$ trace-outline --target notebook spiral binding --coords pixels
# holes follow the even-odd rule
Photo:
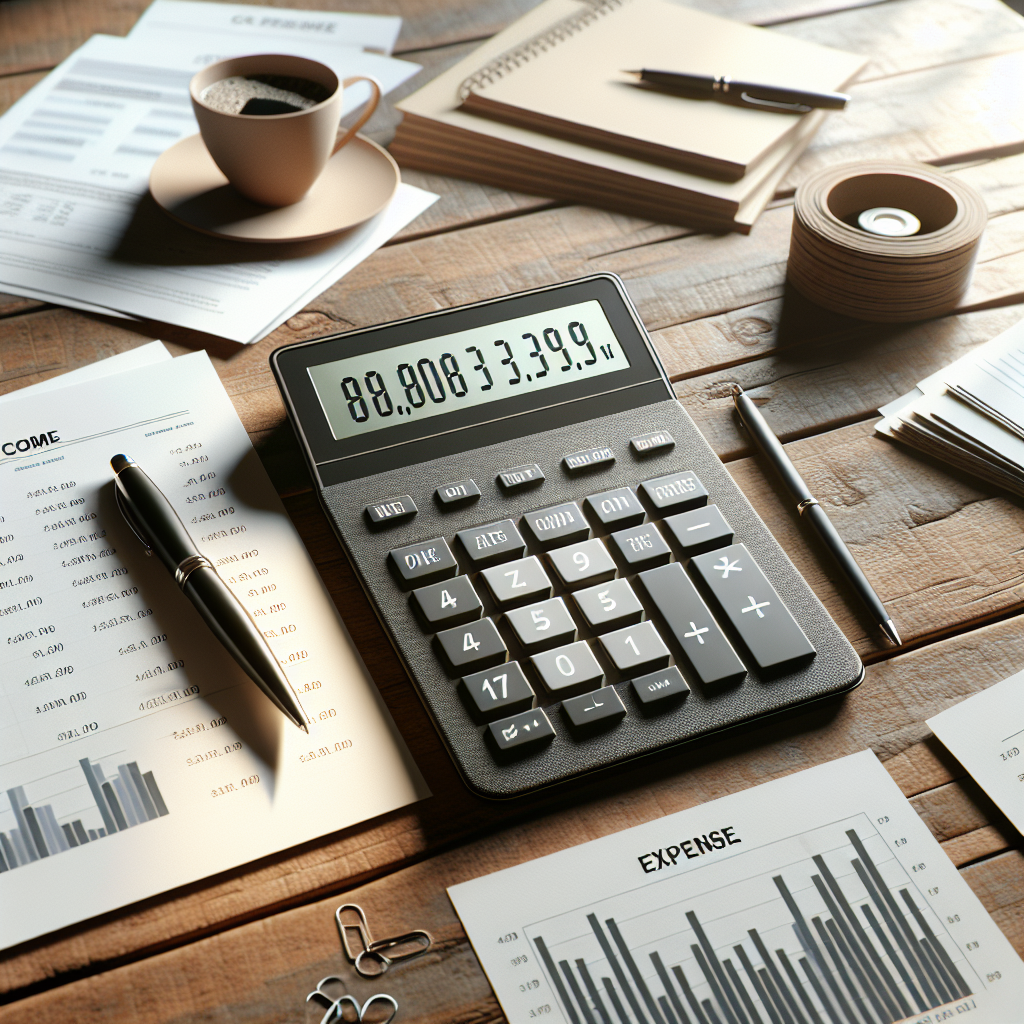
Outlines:
[[[459,100],[464,102],[470,94],[494,82],[539,54],[547,51],[601,18],[626,4],[629,0],[593,0],[584,4],[582,10],[566,18],[497,57],[462,82],[458,91]]]

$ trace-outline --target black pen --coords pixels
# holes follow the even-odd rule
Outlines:
[[[801,517],[805,517],[838,563],[850,583],[872,615],[887,638],[895,645],[901,645],[902,641],[889,614],[846,545],[786,454],[782,445],[754,403],[738,384],[733,384],[734,404],[742,423],[781,477],[785,486],[797,503],[796,508]]]
[[[258,628],[218,574],[209,559],[199,553],[184,526],[166,497],[138,465],[122,453],[109,460],[115,475],[115,495],[118,506],[128,525],[151,554],[155,552],[220,642],[247,674],[288,718],[308,733],[303,711],[291,686]]]
[[[806,113],[813,108],[844,109],[850,97],[843,93],[802,90],[733,80],[729,77],[644,69],[637,71],[626,71],[622,73],[637,76],[641,82],[672,91],[705,94],[709,97],[733,101],[737,99],[744,105],[783,112]]]

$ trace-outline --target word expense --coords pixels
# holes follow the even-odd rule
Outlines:
[[[6,455],[12,456],[20,452],[26,452],[32,449],[38,449],[61,440],[54,429],[14,441],[3,442],[0,446],[0,450]]]
[[[689,840],[680,840],[678,847],[673,845],[642,855],[637,858],[645,873],[653,873],[661,869],[674,866],[682,853],[688,859],[695,859],[703,855],[726,848],[727,845],[739,844],[742,840],[735,835],[735,828],[731,826],[712,831],[705,835],[696,836]]]

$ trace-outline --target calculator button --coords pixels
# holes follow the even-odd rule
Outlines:
[[[398,521],[412,516],[419,510],[410,495],[403,495],[365,506],[365,513],[370,522],[376,525],[388,521]]]
[[[619,672],[627,676],[666,667],[670,659],[670,653],[651,621],[644,621],[638,624],[599,637],[600,643]]]
[[[511,607],[549,597],[552,591],[552,585],[539,560],[535,555],[526,558],[492,567],[483,571],[481,575],[496,603],[502,608]]]
[[[534,692],[518,663],[513,661],[462,678],[462,686],[476,716],[483,721],[491,721],[496,718],[531,709],[535,697]]]
[[[674,438],[666,431],[661,430],[631,438],[630,445],[635,453],[640,457],[652,452],[671,449],[675,444]]]
[[[733,541],[734,533],[715,504],[672,516],[664,520],[680,553],[689,557],[720,547],[730,545]]]
[[[650,523],[642,526],[616,532],[610,536],[613,550],[631,573],[639,572],[667,562],[671,559],[671,552],[655,525]]]
[[[673,563],[639,574],[638,581],[650,598],[660,618],[679,646],[697,677],[704,684],[710,686],[742,678],[746,673],[746,669],[698,593],[692,581],[679,563]]]
[[[525,553],[526,547],[525,543],[511,519],[508,519],[460,531],[457,535],[474,568],[478,569],[507,559],[520,557]]]
[[[464,675],[466,671],[496,665],[506,661],[508,654],[505,644],[491,619],[486,618],[479,621],[446,630],[437,634],[436,640],[453,675]]]
[[[455,576],[458,572],[458,565],[444,538],[436,538],[420,543],[394,549],[389,552],[389,557],[400,578],[407,587],[423,584]]]
[[[615,462],[615,455],[609,447],[597,447],[568,454],[563,459],[563,465],[571,473],[589,470],[598,467],[609,466]]]
[[[626,714],[626,710],[616,690],[611,687],[603,687],[589,693],[562,701],[562,711],[576,730],[594,730],[611,726],[622,720]]]
[[[534,485],[544,481],[546,476],[537,464],[530,464],[509,468],[498,472],[496,479],[504,490],[510,491]]]
[[[788,663],[813,657],[815,650],[773,587],[743,544],[736,544],[697,556],[692,563],[762,670],[772,670]]]
[[[643,616],[644,610],[629,583],[624,579],[614,579],[607,583],[576,592],[573,597],[587,625],[595,632],[602,632],[640,622]]]
[[[532,656],[531,662],[544,685],[557,697],[569,696],[580,692],[592,690],[602,685],[604,678],[604,673],[587,643],[581,641]]]
[[[640,491],[650,506],[661,516],[685,511],[706,504],[708,495],[706,490],[694,473],[688,471],[675,473],[645,481],[640,486]]]
[[[528,513],[522,517],[521,523],[541,546],[548,547],[569,543],[585,539],[589,536],[590,527],[579,506],[574,502],[568,502]]]
[[[616,567],[604,544],[600,540],[592,539],[550,552],[547,557],[557,577],[565,587],[570,588],[604,581],[613,578],[616,572]]]
[[[473,479],[465,479],[455,482],[444,484],[437,488],[435,492],[436,499],[444,506],[448,507],[465,503],[480,497],[481,491]]]
[[[537,651],[547,647],[570,643],[576,639],[576,625],[562,598],[555,598],[550,600],[516,609],[507,613],[506,618],[516,637],[527,652]]]
[[[467,576],[464,575],[413,591],[411,598],[415,612],[431,632],[458,625],[480,618],[483,613],[482,604]]]
[[[645,706],[649,707],[684,697],[691,691],[676,666],[670,666],[665,669],[650,673],[632,680],[631,685],[637,697]]]
[[[610,529],[619,529],[642,524],[646,511],[631,488],[623,487],[588,496],[585,503],[591,515],[604,526]]]
[[[488,727],[489,736],[499,753],[513,752],[518,753],[550,742],[556,734],[543,709],[537,708],[491,723]]]

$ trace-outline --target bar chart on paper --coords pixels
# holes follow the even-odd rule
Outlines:
[[[455,887],[449,892],[511,1022],[545,1019],[576,1024],[885,1024],[907,1020],[933,1022],[974,1010],[973,1019],[1005,1024],[1006,1001],[1024,984],[1024,966],[872,754],[858,755]]]

